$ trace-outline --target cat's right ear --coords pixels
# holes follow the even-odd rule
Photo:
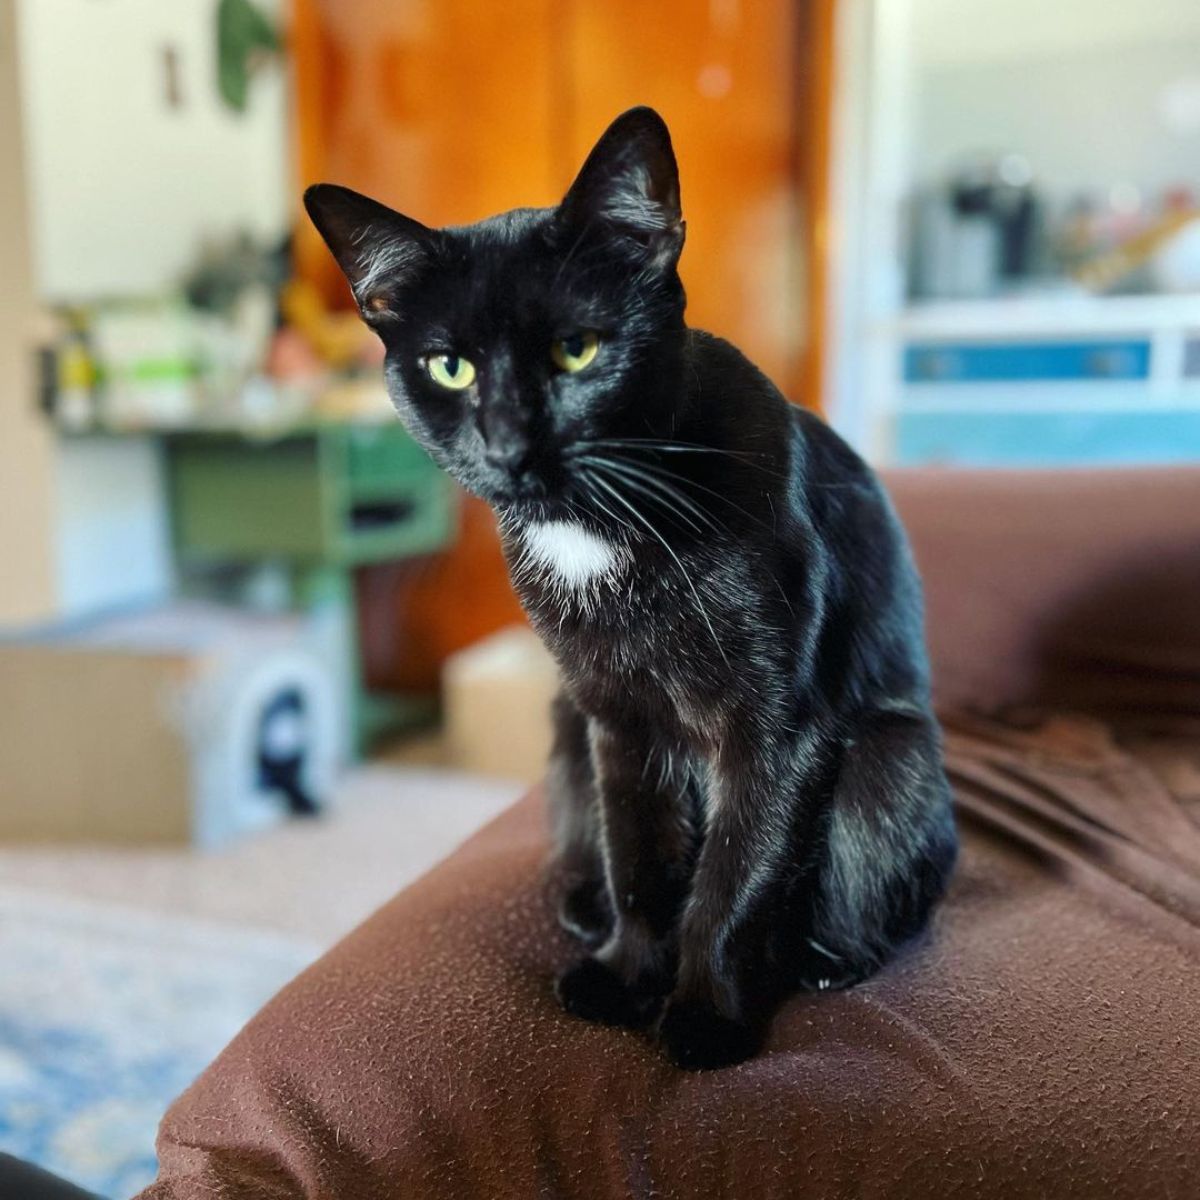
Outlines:
[[[432,232],[420,223],[350,189],[331,184],[316,184],[304,192],[304,207],[347,278],[364,320],[372,324],[396,318],[398,314],[393,302],[397,292],[428,257]]]

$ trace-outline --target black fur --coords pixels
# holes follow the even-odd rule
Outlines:
[[[305,201],[387,349],[386,380],[402,419],[435,459],[496,509],[514,582],[534,625],[562,667],[549,786],[566,889],[561,922],[593,950],[557,982],[563,1007],[590,1020],[655,1027],[668,1055],[685,1068],[718,1067],[754,1053],[773,1009],[791,990],[848,986],[865,978],[924,925],[954,865],[956,841],[929,692],[919,584],[902,531],[874,474],[828,427],[794,406],[730,344],[684,326],[684,295],[676,269],[684,232],[670,135],[655,112],[635,108],[609,127],[559,209],[513,211],[464,228],[433,231],[339,187],[311,188]],[[585,530],[610,549],[606,572],[572,586],[530,547],[547,521]],[[551,342],[586,329],[601,338],[595,362],[573,375],[551,361]],[[475,384],[454,393],[433,382],[423,364],[438,352],[462,356],[477,366]]]

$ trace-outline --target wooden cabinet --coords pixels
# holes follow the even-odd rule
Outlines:
[[[691,321],[737,343],[794,398],[816,406],[805,359],[813,351],[808,334],[820,307],[812,302],[822,220],[831,0],[666,0],[511,0],[503,5],[467,0],[293,0],[300,183],[331,180],[365,191],[429,224],[464,223],[513,206],[555,204],[606,124],[619,112],[639,102],[658,107],[672,129],[680,164],[688,241],[682,264]],[[302,223],[298,249],[302,270],[334,296],[346,297],[335,267],[316,235]]]
[[[446,545],[452,518],[451,484],[398,424],[380,425],[318,425],[270,440],[255,440],[235,434],[180,433],[167,438],[176,548],[185,563],[268,558],[349,568],[368,563],[427,554]]]
[[[389,641],[382,656],[357,613],[373,593],[370,574],[380,570],[385,580],[414,562],[423,567],[454,538],[454,487],[396,422],[385,424],[318,423],[289,430],[270,438],[251,438],[236,432],[175,431],[165,436],[175,549],[187,589],[204,594],[206,569],[267,563],[285,566],[297,605],[315,617],[336,667],[347,727],[343,742],[361,752],[379,735],[429,715],[428,701],[397,693],[428,690],[428,676],[397,675]],[[396,605],[381,615],[385,632],[399,625]],[[411,628],[413,614],[402,614]]]

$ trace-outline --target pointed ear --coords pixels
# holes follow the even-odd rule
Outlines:
[[[600,221],[644,250],[657,265],[673,265],[682,249],[685,229],[681,211],[678,171],[667,125],[656,111],[645,106],[631,109],[616,118],[596,144],[560,206],[561,217],[583,229]]]
[[[318,184],[308,188],[303,196],[306,210],[347,278],[364,319],[369,323],[396,318],[397,314],[392,304],[395,292],[428,257],[432,232],[419,223],[357,192],[333,184]]]

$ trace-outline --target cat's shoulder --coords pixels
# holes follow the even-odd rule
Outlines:
[[[688,353],[694,366],[707,372],[751,382],[773,392],[779,391],[765,374],[734,344],[705,330],[688,328]]]
[[[848,443],[819,415],[788,400],[781,390],[736,346],[720,337],[700,329],[689,329],[689,353],[699,388],[715,383],[725,399],[731,392],[745,399],[750,393],[759,402],[755,409],[761,416],[769,412],[772,428],[778,420],[790,428],[793,440],[807,449],[806,457],[843,474],[865,478],[870,476],[870,470]]]
[[[723,428],[727,438],[733,442],[754,441],[756,437],[779,438],[787,421],[787,411],[791,406],[779,388],[736,346],[720,337],[702,330],[688,329],[688,365],[687,382],[692,403],[717,426]],[[728,422],[732,413],[737,413],[740,428],[729,427]]]

